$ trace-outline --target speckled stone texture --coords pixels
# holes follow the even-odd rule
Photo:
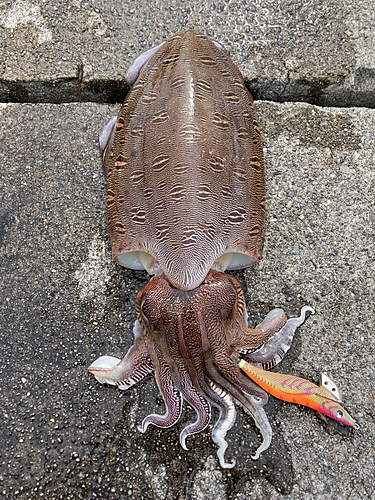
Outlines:
[[[102,353],[121,357],[132,343],[132,326],[135,319],[135,295],[148,281],[146,274],[123,269],[111,262],[105,211],[105,186],[96,135],[118,108],[99,104],[1,105],[0,112],[0,283],[1,398],[2,402],[0,476],[0,493],[4,498],[125,499],[235,499],[310,500],[338,498],[371,500],[375,496],[374,465],[375,423],[374,360],[375,111],[364,109],[320,108],[305,104],[257,102],[267,165],[267,232],[264,258],[256,269],[234,273],[244,288],[252,326],[274,306],[284,307],[291,317],[306,303],[316,309],[297,334],[292,348],[278,369],[318,382],[319,373],[326,370],[340,386],[348,410],[358,423],[359,430],[344,428],[334,421],[324,422],[316,411],[271,399],[266,407],[275,435],[270,448],[257,463],[248,458],[260,441],[251,421],[239,411],[239,420],[232,432],[228,455],[237,458],[238,467],[230,471],[219,468],[209,431],[188,439],[188,453],[178,445],[178,428],[163,430],[150,427],[144,436],[136,429],[144,416],[154,409],[164,410],[152,377],[126,392],[98,384],[85,368]],[[194,417],[192,411],[187,409],[185,422]]]
[[[283,102],[295,100],[325,105],[375,107],[375,12],[372,2],[345,0],[251,0],[190,1],[174,0],[151,2],[128,0],[90,0],[86,2],[67,0],[56,2],[45,0],[4,0],[0,5],[0,100],[4,102],[63,102],[78,101],[121,102],[126,91],[123,77],[129,64],[140,52],[158,44],[177,31],[189,28],[199,29],[222,43],[241,69],[248,84],[256,98]]]
[[[201,500],[329,500],[333,498],[371,500],[375,497],[375,361],[374,357],[375,130],[375,44],[375,11],[371,2],[335,0],[249,0],[145,2],[141,1],[5,0],[0,3],[0,102],[42,104],[0,104],[0,391],[2,414],[0,425],[0,497],[24,499]],[[319,372],[328,372],[340,387],[348,410],[358,423],[358,429],[345,428],[311,410],[271,398],[266,408],[274,433],[271,446],[256,463],[250,457],[260,441],[251,420],[238,411],[238,419],[229,436],[228,458],[235,457],[238,465],[232,470],[220,469],[209,431],[187,439],[188,453],[178,445],[178,426],[165,431],[152,427],[142,436],[137,427],[147,413],[165,411],[152,377],[125,392],[98,384],[86,369],[94,359],[104,354],[122,357],[132,343],[136,296],[149,280],[146,274],[120,268],[111,261],[106,219],[105,184],[97,142],[98,133],[118,107],[101,103],[121,103],[127,91],[123,76],[133,58],[179,30],[196,27],[223,44],[243,74],[256,99],[268,100],[256,102],[265,148],[267,171],[267,232],[264,257],[257,268],[235,273],[245,293],[251,326],[257,324],[272,307],[281,306],[293,317],[306,303],[317,310],[298,331],[291,349],[277,370],[318,382]],[[195,416],[187,407],[183,425]]]

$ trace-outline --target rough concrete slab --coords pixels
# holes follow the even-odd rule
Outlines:
[[[315,411],[271,399],[266,408],[275,434],[271,447],[256,463],[249,458],[259,441],[251,422],[239,410],[239,420],[231,435],[229,454],[236,457],[238,466],[230,471],[219,468],[209,431],[189,439],[187,453],[178,444],[178,427],[167,430],[151,428],[142,436],[136,428],[147,413],[162,405],[152,378],[126,392],[97,384],[85,368],[101,354],[120,356],[131,346],[136,294],[147,283],[147,275],[123,269],[111,263],[105,213],[105,187],[96,136],[116,108],[94,104],[40,105],[3,105],[0,110],[1,203],[0,208],[1,297],[0,310],[2,420],[0,424],[0,492],[5,498],[124,499],[245,499],[300,500],[341,498],[369,500],[375,497],[374,468],[375,417],[374,354],[375,122],[375,111],[360,109],[322,109],[310,105],[257,102],[265,146],[267,167],[267,237],[263,261],[257,269],[236,274],[245,290],[250,319],[253,325],[277,304],[293,316],[303,304],[312,305],[316,310],[301,329],[279,370],[317,381],[320,371],[328,371],[341,387],[348,410],[360,425],[357,431],[342,427],[334,421],[324,422]],[[185,422],[194,416],[187,410]]]
[[[45,0],[4,0],[0,5],[0,99],[4,102],[60,102],[83,101],[121,102],[126,92],[123,76],[131,61],[143,51],[163,41],[173,33],[186,28],[197,28],[222,43],[242,70],[249,86],[256,98],[277,101],[304,101],[316,104],[329,105],[375,107],[375,13],[371,2],[362,1],[330,0],[253,0],[192,1],[174,0],[151,2],[90,0],[84,3],[79,0],[62,0],[58,3]]]

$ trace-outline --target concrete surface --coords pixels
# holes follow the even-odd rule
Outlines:
[[[374,360],[375,110],[324,108],[303,104],[256,103],[265,144],[268,194],[266,244],[263,261],[257,269],[235,273],[244,288],[252,325],[276,304],[293,316],[304,303],[317,309],[301,329],[279,370],[317,381],[320,371],[328,371],[341,387],[348,410],[360,425],[358,430],[344,428],[334,421],[324,422],[315,411],[271,399],[266,408],[275,434],[272,444],[257,463],[249,458],[259,441],[251,421],[241,414],[231,436],[229,455],[236,457],[238,466],[230,471],[219,468],[209,431],[189,439],[187,453],[178,445],[178,428],[163,430],[151,428],[141,436],[136,427],[150,410],[162,405],[152,377],[126,392],[98,384],[85,368],[101,354],[121,356],[132,342],[136,293],[147,283],[147,275],[123,269],[111,263],[105,213],[105,187],[96,137],[116,107],[91,103],[56,105],[3,104],[0,109],[1,204],[0,209],[1,294],[0,311],[2,419],[0,425],[0,493],[4,498],[123,499],[263,499],[371,499],[375,497],[374,464],[375,423]],[[188,409],[185,422],[194,415]]]
[[[133,0],[91,0],[84,2],[77,0],[61,0],[57,3],[46,0],[3,0],[0,5],[0,102],[67,102],[76,101],[121,102],[126,92],[123,76],[130,63],[140,52],[157,44],[178,30],[194,27],[203,31],[223,44],[240,67],[248,84],[256,98],[277,101],[302,101],[322,105],[375,107],[375,10],[372,2],[347,0],[257,0],[247,1],[239,0],[201,1],[170,0],[159,2],[137,2]]]
[[[371,2],[335,0],[253,0],[138,2],[134,1],[3,0],[0,4],[0,103],[0,123],[0,392],[2,415],[0,426],[0,498],[38,499],[116,499],[319,500],[371,500],[375,498],[375,361],[374,357],[375,121],[375,46],[375,11]],[[255,269],[235,273],[245,292],[250,320],[254,326],[272,307],[281,306],[292,316],[306,303],[317,309],[300,330],[279,369],[317,382],[320,371],[327,371],[341,387],[348,410],[360,426],[355,431],[321,419],[317,412],[271,398],[266,408],[274,433],[272,444],[257,463],[249,458],[260,440],[251,421],[239,411],[238,421],[230,434],[229,454],[237,459],[235,470],[220,470],[209,430],[188,440],[188,453],[178,445],[178,426],[166,431],[150,427],[144,436],[136,429],[144,416],[163,405],[152,377],[125,393],[97,383],[86,369],[102,353],[121,357],[132,343],[136,293],[149,281],[145,274],[123,269],[111,262],[105,208],[105,185],[96,137],[113,113],[128,91],[122,76],[135,56],[178,31],[192,26],[220,41],[240,68],[255,98],[263,135],[267,168],[267,234],[263,262]],[[184,423],[194,416],[187,408]]]

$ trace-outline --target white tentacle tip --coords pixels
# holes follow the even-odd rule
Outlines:
[[[268,449],[271,443],[271,437],[273,436],[269,436],[267,435],[262,443],[258,448],[256,451],[255,455],[254,455],[250,457],[254,460],[258,460],[261,454],[262,453]]]
[[[89,366],[88,370],[93,372],[101,370],[109,370],[113,368],[118,365],[118,364],[121,360],[118,358],[110,356],[102,356],[96,360]]]
[[[255,455],[254,455],[250,457],[254,460],[258,460],[262,452],[266,451],[269,447],[270,446],[270,442],[263,442],[258,448],[256,451]]]
[[[233,468],[236,464],[236,461],[234,459],[229,463],[225,462],[225,461],[224,457],[222,457],[218,456],[220,465],[223,468],[229,469]]]
[[[146,421],[147,420],[147,416],[143,421],[141,425],[142,426],[137,426],[138,431],[142,434],[146,433],[148,426],[150,422]]]
[[[110,356],[102,356],[96,360],[88,367],[88,371],[89,371],[95,376],[96,380],[100,383],[106,383],[110,385],[116,385],[116,381],[112,378],[113,369],[122,361],[118,358]]]
[[[306,312],[310,312],[311,314],[315,314],[315,310],[310,306],[303,306],[301,310],[301,318],[305,319],[305,314]]]
[[[186,445],[186,436],[184,436],[180,435],[180,443],[182,448],[186,451],[188,451],[188,447]]]

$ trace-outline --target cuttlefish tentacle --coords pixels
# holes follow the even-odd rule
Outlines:
[[[235,350],[242,352],[253,352],[280,332],[287,322],[287,317],[283,309],[278,308],[271,310],[260,324],[254,329],[248,327],[248,317],[243,293],[239,284],[233,277],[229,277],[230,284],[236,294],[236,308],[238,312],[237,319],[235,327],[231,329],[229,333],[231,338],[231,347]]]
[[[251,458],[255,459],[259,458],[260,453],[268,449],[272,439],[272,430],[262,406],[264,405],[264,398],[261,398],[257,395],[246,395],[237,387],[226,381],[227,380],[218,373],[211,359],[207,359],[206,365],[211,379],[217,383],[232,395],[234,396],[236,400],[253,419],[261,434],[263,439],[262,443],[258,448],[255,455]]]
[[[182,413],[182,397],[180,392],[175,385],[172,379],[169,368],[167,363],[159,360],[158,368],[155,372],[155,377],[158,387],[163,398],[166,410],[164,415],[152,414],[144,418],[140,430],[144,434],[151,423],[152,424],[159,427],[166,428],[173,426],[180,418]]]
[[[118,358],[110,356],[102,356],[92,363],[88,369],[100,383],[106,383],[117,386],[124,391],[141,380],[154,369],[153,364],[146,345],[142,327],[137,319],[133,331],[135,339],[134,345],[130,348],[125,356],[122,360]]]
[[[268,398],[267,393],[243,374],[238,366],[239,359],[261,353],[263,349],[285,349],[284,344],[290,342],[296,328],[304,319],[306,312],[312,308],[304,308],[300,318],[286,320],[283,310],[276,310],[266,317],[264,322],[255,329],[249,329],[246,324],[246,312],[243,300],[233,285],[234,278],[215,271],[211,271],[197,290],[187,291],[178,290],[162,276],[155,277],[137,297],[136,310],[138,319],[134,329],[135,343],[121,363],[117,358],[101,358],[89,368],[98,379],[127,388],[153,369],[158,387],[165,403],[164,415],[152,414],[144,418],[140,431],[145,432],[150,424],[160,427],[169,427],[177,423],[182,413],[183,400],[187,401],[197,413],[197,419],[181,431],[180,443],[186,450],[186,437],[206,428],[211,418],[212,405],[219,410],[219,416],[212,430],[212,438],[218,447],[217,454],[222,467],[231,468],[236,462],[224,460],[227,447],[226,435],[236,420],[235,404],[239,404],[254,420],[262,436],[262,441],[253,458],[257,457],[270,446],[272,431],[263,408]],[[240,351],[247,347],[245,355]]]
[[[225,454],[228,444],[225,438],[227,433],[231,428],[235,422],[237,415],[235,405],[231,396],[219,386],[209,380],[206,381],[203,377],[200,377],[200,384],[210,403],[219,410],[219,417],[212,430],[212,439],[218,446],[217,454],[221,467],[226,468],[234,468],[236,461],[233,459],[229,464],[225,460]]]
[[[207,370],[211,380],[215,382],[224,389],[230,393],[245,410],[249,414],[252,416],[256,425],[262,434],[263,442],[258,448],[255,455],[255,459],[259,458],[260,453],[268,449],[272,439],[272,430],[262,406],[265,404],[263,400],[267,401],[268,397],[266,393],[266,398],[262,398],[257,395],[247,395],[243,393],[241,389],[225,379],[216,368],[212,359],[212,350],[207,336],[207,332],[203,320],[202,314],[199,310],[197,314],[201,332],[202,346]]]
[[[283,328],[287,322],[287,318],[285,312],[281,309],[275,309],[270,311],[263,322],[254,329],[249,328],[243,323],[239,323],[237,328],[231,333],[232,338],[231,345],[235,349],[246,352],[251,352],[257,349],[266,342],[282,331]]]
[[[252,399],[252,404],[250,408],[244,407],[245,411],[253,418],[255,423],[257,427],[261,433],[263,440],[261,444],[257,449],[255,455],[252,455],[253,460],[257,460],[262,452],[267,450],[271,444],[273,432],[269,422],[266,414],[262,406],[257,400],[257,396],[250,396],[251,401]]]
[[[268,396],[267,392],[262,389],[256,384],[251,381],[248,377],[243,376],[241,370],[239,370],[232,374],[230,382],[239,388],[246,395],[254,397],[259,402],[262,407],[268,402]]]
[[[246,404],[240,399],[238,400],[248,414],[253,418],[256,425],[262,434],[263,440],[262,444],[258,448],[254,456],[251,457],[254,459],[258,459],[261,452],[267,450],[270,445],[272,438],[272,430],[263,407],[268,401],[268,394],[262,389],[260,392],[258,387],[239,372],[232,370],[228,372],[228,369],[226,372],[226,378],[230,378],[231,387],[234,387],[240,390],[243,395],[246,396]]]
[[[245,303],[242,291],[237,281],[231,278],[231,285],[236,290],[237,296],[237,308],[244,321],[237,321],[236,327],[230,332],[231,336],[231,347],[249,362],[264,369],[269,369],[277,365],[283,358],[290,347],[296,330],[305,320],[307,312],[315,313],[314,309],[309,306],[304,306],[299,317],[287,319],[285,312],[280,308],[272,309],[266,316],[262,322],[253,329],[247,328],[247,316]]]
[[[197,415],[197,420],[183,429],[180,434],[180,442],[183,448],[187,451],[186,442],[186,438],[190,435],[203,431],[208,425],[211,419],[211,408],[209,403],[206,399],[198,381],[198,374],[194,362],[200,362],[189,352],[185,342],[183,326],[183,319],[181,313],[177,318],[177,333],[179,352],[184,361],[179,368],[179,379],[177,382],[184,399],[193,407]]]
[[[242,349],[238,347],[238,351],[243,358],[254,366],[268,370],[277,365],[284,357],[289,350],[295,333],[297,329],[305,321],[307,311],[315,315],[315,310],[309,306],[304,306],[301,310],[301,315],[297,318],[292,318],[288,319],[280,330],[279,330],[268,340],[256,350],[252,352],[246,352],[246,349]],[[257,328],[264,326],[267,322],[271,316],[279,311],[285,312],[281,309],[275,309],[269,312],[261,324]]]
[[[190,435],[195,434],[204,430],[210,422],[211,418],[211,410],[209,402],[198,392],[192,383],[190,378],[187,373],[180,373],[180,379],[179,386],[183,397],[194,409],[197,415],[197,420],[183,429],[180,434],[180,442],[183,448],[187,451],[186,438]]]

